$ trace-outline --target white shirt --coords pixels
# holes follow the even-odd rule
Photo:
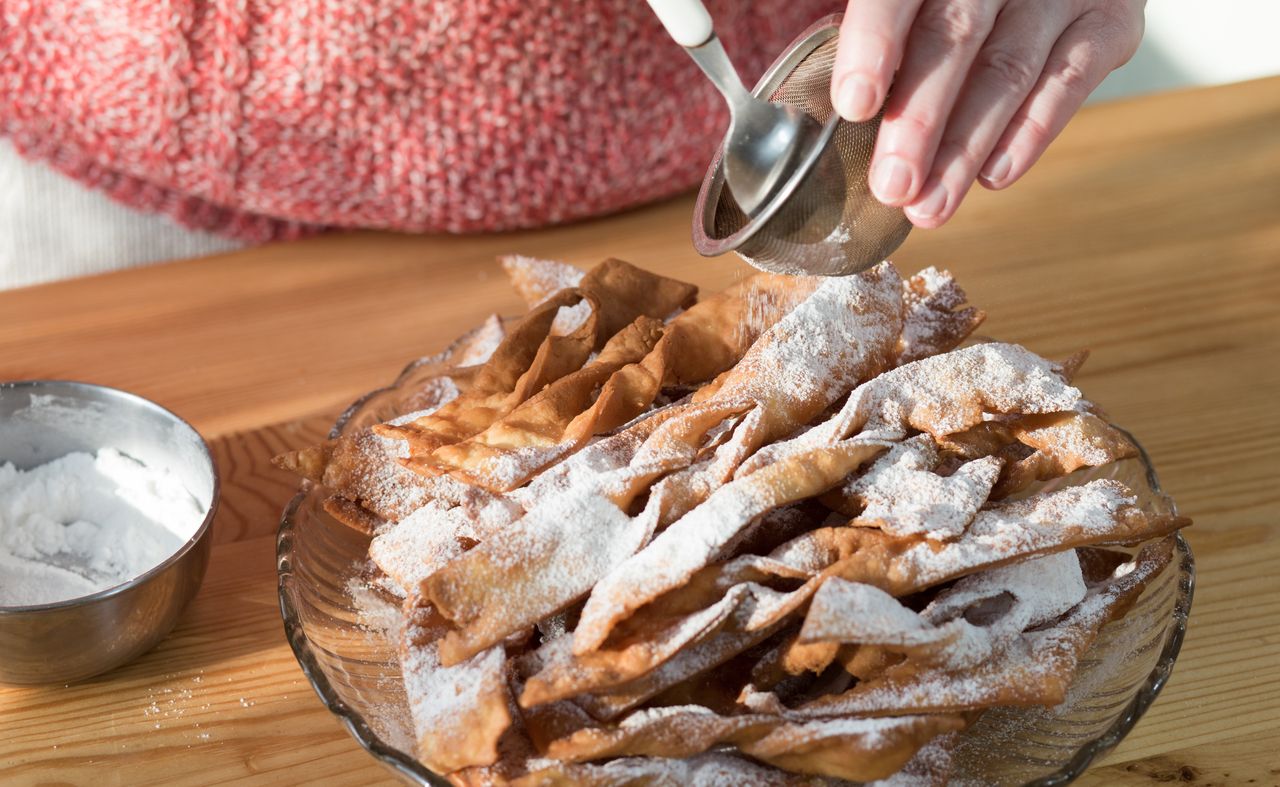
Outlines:
[[[21,158],[7,139],[0,138],[0,290],[160,261],[206,255],[238,248],[244,244],[205,232],[186,229],[165,216],[143,213],[118,203],[45,165]]]

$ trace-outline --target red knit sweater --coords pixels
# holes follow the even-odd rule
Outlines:
[[[643,0],[110,0],[0,0],[0,130],[19,150],[138,208],[165,212],[186,225],[255,240],[296,235],[324,225],[460,232],[530,227],[614,211],[679,192],[697,182],[727,123],[721,101],[690,60],[669,40]],[[840,6],[832,0],[707,0],[727,48],[747,77],[754,80],[786,43],[812,21]]]

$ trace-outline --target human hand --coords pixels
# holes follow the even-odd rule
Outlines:
[[[871,192],[885,204],[901,206],[916,227],[938,228],[953,215],[975,179],[991,190],[1011,185],[1030,168],[1105,76],[1133,56],[1142,36],[1144,0],[850,0],[841,28],[832,82],[832,101],[840,115],[849,121],[869,120],[884,105],[885,111],[871,166]]]

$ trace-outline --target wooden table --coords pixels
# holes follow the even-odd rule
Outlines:
[[[687,239],[692,200],[686,197],[624,215],[543,232],[459,239],[356,233],[0,293],[0,379],[75,378],[126,388],[177,410],[212,440],[225,484],[212,563],[202,591],[171,637],[139,661],[83,685],[0,689],[0,783],[150,784],[219,782],[373,784],[391,779],[341,728],[312,693],[285,642],[276,604],[273,539],[277,518],[296,483],[267,465],[270,455],[317,438],[340,407],[488,314],[519,308],[492,258],[515,251],[586,264],[613,255],[717,289],[743,274],[741,262],[697,258]],[[1275,79],[1099,106],[1084,112],[1026,180],[1005,194],[975,193],[946,229],[915,233],[896,257],[905,272],[931,264],[950,267],[990,317],[983,331],[1058,357],[1082,346],[1094,350],[1080,385],[1146,443],[1172,495],[1197,524],[1187,533],[1198,560],[1199,580],[1190,630],[1172,681],[1142,723],[1083,783],[1117,785],[1168,782],[1271,785],[1280,783],[1280,394],[1280,80]]]

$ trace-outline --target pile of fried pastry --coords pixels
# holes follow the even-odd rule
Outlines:
[[[759,274],[699,300],[694,286],[612,259],[586,270],[517,256],[503,264],[530,311],[516,319],[491,318],[440,355],[418,362],[400,417],[276,460],[322,486],[330,515],[371,535],[369,556],[383,584],[402,600],[401,661],[420,762],[460,784],[805,784],[840,781],[945,784],[958,735],[988,707],[1060,704],[1083,653],[1172,560],[1172,533],[1190,522],[1140,506],[1136,493],[1117,480],[1044,482],[1136,456],[1136,449],[1070,382],[1085,356],[1049,361],[1016,344],[966,341],[983,317],[947,272],[930,269],[905,279],[887,262],[852,278],[809,278]]]

